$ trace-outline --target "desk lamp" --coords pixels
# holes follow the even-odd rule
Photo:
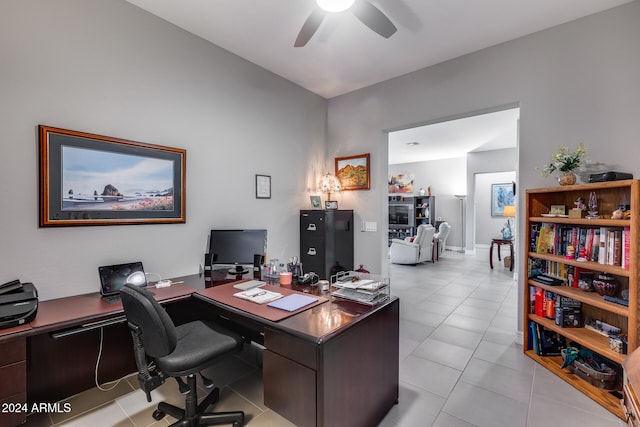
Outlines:
[[[325,173],[322,177],[319,184],[320,190],[325,193],[328,193],[328,198],[326,203],[327,207],[337,208],[337,202],[332,204],[331,197],[332,193],[341,191],[341,185],[339,180],[336,176],[329,173]]]

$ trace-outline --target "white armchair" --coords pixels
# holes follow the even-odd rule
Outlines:
[[[404,240],[398,239],[392,239],[392,243],[390,249],[390,262],[397,264],[417,264],[432,259],[433,245],[433,241],[435,230],[434,226],[428,225],[419,225],[417,231],[415,238],[405,238]]]
[[[438,259],[445,249],[446,245],[446,240],[450,232],[451,228],[450,224],[446,222],[442,222],[439,227],[437,232],[434,236],[434,252],[437,248],[437,253],[434,253],[433,259],[434,261]]]

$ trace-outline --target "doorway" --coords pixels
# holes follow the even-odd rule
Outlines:
[[[484,189],[477,188],[476,178],[478,174],[500,173],[507,172],[514,175],[513,181],[517,182],[518,133],[519,107],[510,106],[439,121],[389,132],[388,139],[388,176],[402,175],[411,177],[413,193],[417,195],[421,188],[425,190],[430,189],[436,201],[435,219],[448,222],[452,226],[446,246],[448,250],[475,252],[476,231],[479,226],[479,214],[476,208],[477,201],[484,202]],[[466,196],[461,208],[460,196]]]

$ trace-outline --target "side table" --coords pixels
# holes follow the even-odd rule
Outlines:
[[[501,261],[500,249],[501,245],[509,245],[510,249],[511,262],[510,265],[510,271],[513,271],[514,260],[513,255],[514,257],[513,241],[512,239],[492,238],[489,257],[490,265],[491,269],[493,269],[493,249],[495,244],[497,247],[498,260]]]

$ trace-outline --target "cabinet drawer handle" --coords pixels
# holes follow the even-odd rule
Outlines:
[[[314,223],[310,223],[307,228],[307,231],[316,231],[316,225]]]
[[[309,248],[307,252],[308,255],[315,255],[317,254],[316,249],[312,247],[313,248]]]

